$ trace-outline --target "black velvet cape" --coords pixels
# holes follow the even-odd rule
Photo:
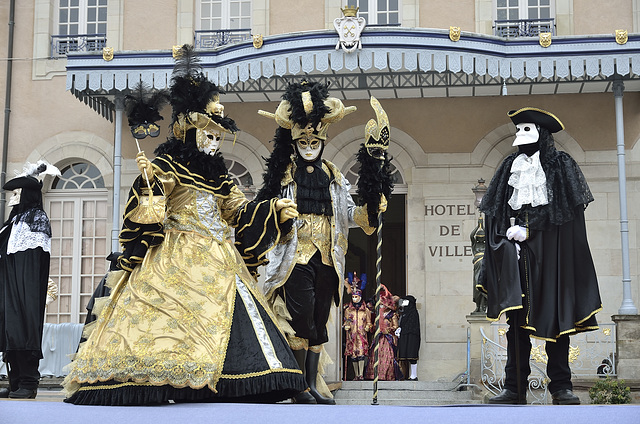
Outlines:
[[[38,359],[42,359],[42,339],[49,272],[50,254],[40,247],[17,252],[7,255],[7,246],[12,224],[9,223],[0,234],[0,350],[5,355],[18,352],[22,355],[30,355]]]
[[[514,189],[507,184],[510,174],[511,165],[518,154],[509,155],[498,168],[480,205],[480,210],[486,214],[486,245],[482,271],[478,288],[487,294],[487,319],[498,320],[501,314],[510,310],[519,310],[519,325],[531,331],[532,336],[552,341],[561,335],[597,329],[595,313],[602,309],[596,272],[588,244],[583,210],[593,198],[584,177],[577,164],[567,153],[556,151],[551,134],[542,127],[540,134],[540,151],[541,163],[546,175],[549,205],[534,207],[526,205],[516,212],[507,204]],[[510,226],[509,217],[516,217],[516,224],[528,228],[529,238],[520,244],[521,252],[518,260],[515,244],[504,235]]]

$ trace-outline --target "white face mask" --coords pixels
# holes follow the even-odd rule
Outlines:
[[[410,302],[409,301],[408,299],[402,299],[400,302],[400,306],[403,307],[404,307],[408,306]]]
[[[318,139],[313,139],[309,140],[302,138],[297,140],[296,145],[299,154],[302,159],[309,162],[312,162],[316,160],[320,154],[322,150],[322,141]]]
[[[218,132],[211,132],[204,129],[197,129],[196,134],[196,141],[197,147],[199,151],[209,155],[214,155],[219,147],[221,138],[221,134]]]
[[[21,192],[21,188],[18,188],[14,190],[12,195],[8,201],[7,206],[11,207],[12,206],[18,205],[20,202]]]
[[[537,142],[539,138],[539,133],[535,123],[522,123],[516,125],[516,137],[512,145],[516,146],[528,144],[532,144]]]

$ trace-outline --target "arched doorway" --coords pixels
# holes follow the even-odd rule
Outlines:
[[[86,305],[93,293],[96,286],[104,276],[107,266],[109,224],[108,219],[108,192],[105,187],[104,179],[97,167],[87,161],[76,160],[65,166],[59,166],[62,175],[53,179],[43,201],[52,226],[52,238],[50,278],[58,284],[58,299],[49,305],[46,312],[46,322],[55,324],[66,323],[84,323],[86,316]]]
[[[392,294],[402,296],[406,294],[407,287],[406,280],[406,185],[402,176],[396,167],[392,164],[391,169],[394,182],[394,191],[388,203],[388,208],[384,215],[384,221],[382,235],[382,282]],[[346,256],[346,272],[367,273],[367,284],[363,295],[364,299],[371,299],[375,294],[376,289],[375,280],[376,276],[377,244],[376,233],[368,237],[361,229],[353,229],[349,234],[349,244]],[[345,176],[352,185],[352,195],[358,204],[358,198],[356,192],[359,164],[354,163]],[[351,299],[345,299],[346,303]]]

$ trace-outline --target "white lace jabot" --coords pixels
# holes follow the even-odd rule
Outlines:
[[[516,157],[511,166],[511,175],[509,179],[508,184],[514,188],[513,194],[508,202],[513,210],[519,210],[523,205],[528,204],[534,207],[548,204],[548,200],[546,182],[546,176],[540,162],[538,151],[530,157],[523,153]]]

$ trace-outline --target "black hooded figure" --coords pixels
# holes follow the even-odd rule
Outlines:
[[[8,204],[12,209],[9,217],[0,230],[0,351],[8,365],[9,389],[0,389],[0,397],[17,399],[36,398],[40,376],[38,367],[43,355],[41,350],[49,271],[51,243],[51,229],[49,220],[42,206],[41,182],[31,175],[16,177],[7,182],[2,189],[15,192]]]
[[[400,299],[399,303],[401,310],[399,325],[398,352],[398,361],[407,361],[410,365],[410,374],[408,380],[417,381],[417,362],[419,358],[419,352],[421,340],[419,315],[416,306],[416,298],[411,295],[406,295]]]
[[[514,144],[519,150],[508,156],[498,168],[479,207],[486,217],[486,244],[483,273],[478,288],[487,293],[487,319],[496,320],[505,312],[510,327],[507,333],[508,352],[504,390],[497,396],[490,399],[490,403],[505,404],[526,403],[527,379],[530,373],[529,359],[531,347],[530,336],[545,340],[548,358],[547,373],[550,379],[549,388],[554,404],[580,404],[579,398],[573,394],[568,357],[570,334],[598,329],[595,314],[602,308],[595,269],[587,240],[584,211],[593,198],[586,181],[578,165],[567,153],[555,150],[552,133],[564,130],[563,124],[553,114],[537,108],[527,107],[507,113],[517,128]]]

